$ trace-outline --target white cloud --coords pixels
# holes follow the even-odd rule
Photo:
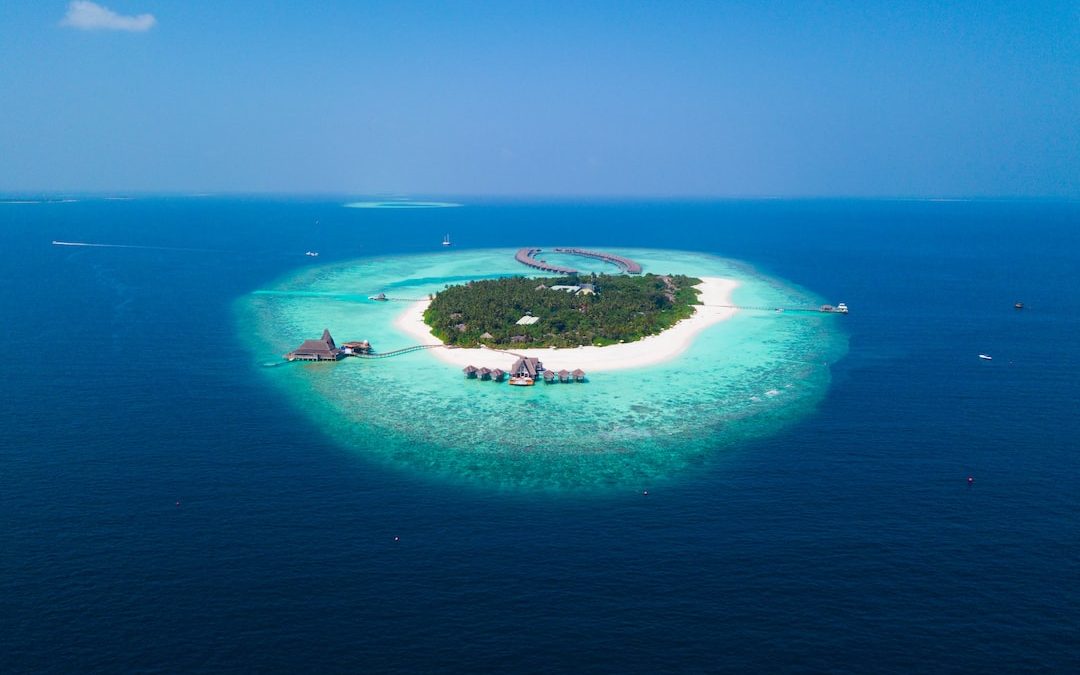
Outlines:
[[[111,30],[140,32],[150,30],[156,23],[156,18],[151,14],[143,14],[132,16],[124,16],[88,0],[75,0],[69,3],[66,15],[61,21],[60,25],[82,30]]]

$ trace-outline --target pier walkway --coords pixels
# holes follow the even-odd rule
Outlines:
[[[572,248],[554,248],[555,252],[560,253],[569,254],[598,259],[614,264],[620,268],[621,270],[630,274],[641,274],[642,270],[641,265],[630,259],[623,257],[603,252]]]
[[[765,306],[742,306],[726,304],[700,304],[699,306],[741,310],[758,311],[781,312],[801,312],[824,313],[831,313],[844,314],[848,313],[846,306],[842,311],[835,308],[817,307],[787,307]]]
[[[555,247],[554,252],[563,254],[574,255],[602,260],[618,266],[622,271],[631,274],[642,274],[642,268],[640,264],[627,258],[603,252],[573,248]],[[542,252],[543,248],[535,247],[519,249],[515,255],[515,260],[528,266],[547,272],[569,275],[580,273],[577,269],[555,265],[537,259],[536,255]]]
[[[438,344],[430,345],[415,345],[387,352],[362,354],[352,354],[351,356],[358,358],[375,359],[387,358],[397,356],[422,350],[446,347],[446,345]]]
[[[535,255],[543,251],[541,248],[522,248],[517,251],[515,258],[518,262],[542,271],[568,275],[577,274],[579,270],[550,264],[535,258]]]

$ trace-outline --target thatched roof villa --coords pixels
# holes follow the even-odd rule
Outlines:
[[[306,339],[299,347],[284,356],[290,361],[298,360],[307,361],[336,361],[345,355],[336,345],[328,329],[324,329],[321,339]]]

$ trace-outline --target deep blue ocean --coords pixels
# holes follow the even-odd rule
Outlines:
[[[463,200],[465,207],[434,209],[346,209],[338,199],[173,198],[0,205],[0,411],[0,672],[254,671],[767,672],[1076,672],[1080,663],[1080,202],[770,201],[682,202],[546,202]],[[833,367],[830,392],[815,414],[657,489],[612,495],[511,494],[458,487],[373,463],[360,451],[339,446],[267,383],[234,320],[235,300],[302,266],[373,255],[437,250],[446,231],[458,247],[519,246],[540,242],[689,249],[733,257],[853,308],[844,320],[851,351]],[[52,239],[154,248],[58,248]]]

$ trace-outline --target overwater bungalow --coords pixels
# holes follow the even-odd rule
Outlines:
[[[554,372],[550,370],[544,370],[543,373],[543,378],[545,383],[548,384],[554,383],[556,376]]]
[[[476,378],[479,370],[478,368],[472,365],[468,365],[462,370],[466,378]]]
[[[500,382],[504,378],[506,373],[502,370],[498,368],[493,368],[490,373],[491,378],[493,381]]]
[[[558,376],[561,383],[569,382],[571,373],[567,369],[563,369],[558,372]]]
[[[490,379],[492,370],[486,367],[481,367],[478,372],[478,377],[482,380],[486,380]]]
[[[581,368],[573,370],[571,374],[576,382],[585,382],[585,373]]]
[[[284,356],[289,361],[299,360],[304,361],[336,361],[344,356],[344,352],[337,347],[328,329],[324,329],[321,339],[305,340],[299,347]]]
[[[527,377],[535,379],[543,369],[542,363],[537,358],[531,357],[521,357],[516,360],[510,370],[511,377]]]

